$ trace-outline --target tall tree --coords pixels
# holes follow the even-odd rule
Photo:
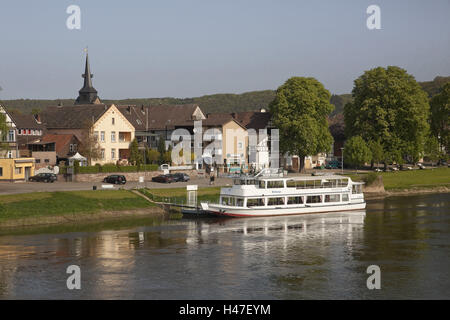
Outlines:
[[[83,126],[81,137],[81,144],[78,149],[81,154],[87,158],[89,165],[91,165],[93,160],[101,159],[101,148],[98,141],[98,137],[94,135],[93,128],[91,121],[86,121]]]
[[[379,140],[383,147],[384,161],[395,161],[399,163],[406,159],[416,162],[423,153],[425,140],[429,127],[427,121],[429,113],[429,105],[427,95],[413,77],[403,69],[394,66],[390,66],[386,68],[378,67],[365,72],[364,74],[354,81],[354,87],[352,93],[354,101],[345,105],[344,112],[347,137],[359,135],[367,142],[373,140]]]
[[[328,129],[327,116],[333,111],[334,107],[330,102],[330,94],[319,81],[313,78],[296,77],[292,77],[277,89],[276,96],[270,106],[274,126],[279,129],[280,137],[280,152],[299,156],[300,162],[299,170],[304,171],[304,158],[309,155],[315,155],[319,153],[328,151],[333,143],[333,139]]]
[[[381,144],[380,140],[371,140],[370,142],[369,140],[368,146],[371,152],[372,157],[371,161],[371,165],[373,168],[373,164],[376,163],[377,163],[377,165],[382,161],[384,160],[383,147]]]
[[[437,139],[439,143],[440,150],[448,155],[450,148],[450,83],[447,83],[442,87],[441,92],[433,97],[430,104],[431,106],[431,117],[430,115],[431,132]]]
[[[130,148],[129,146],[130,152],[129,159],[130,163],[139,167],[143,162],[143,158],[141,153],[139,150],[139,146],[136,138],[135,137],[131,143],[130,144]]]
[[[163,164],[165,162],[164,157],[166,150],[165,143],[163,135],[160,135],[158,141],[157,149],[159,153],[159,164]]]

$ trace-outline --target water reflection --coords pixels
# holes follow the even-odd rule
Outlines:
[[[281,217],[226,219],[202,219],[174,221],[115,230],[0,237],[0,298],[73,298],[222,299],[379,298],[449,298],[449,280],[448,276],[450,236],[449,195],[444,194],[379,200],[368,203],[367,211]],[[65,284],[67,277],[65,270],[70,263],[80,265],[82,272],[82,291],[67,291]],[[367,278],[366,269],[371,264],[380,265],[382,272],[382,291],[368,291],[365,284]]]

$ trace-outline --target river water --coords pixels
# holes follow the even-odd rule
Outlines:
[[[158,221],[150,220],[139,221],[138,225],[88,226],[44,233],[6,235],[0,236],[0,299],[114,299],[372,299],[450,299],[450,193],[402,197],[395,197],[368,202],[367,210],[361,212],[267,218],[223,219],[211,218]],[[81,271],[81,290],[69,290],[66,283],[68,276],[66,270],[69,265],[78,265]],[[381,274],[381,289],[368,290],[366,283],[368,277],[367,268],[371,265],[379,266]]]

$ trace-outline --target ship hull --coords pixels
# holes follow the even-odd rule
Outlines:
[[[229,207],[221,205],[202,203],[202,208],[209,213],[220,216],[237,217],[257,217],[272,216],[295,215],[322,213],[359,210],[363,210],[366,206],[366,202],[360,202],[356,203],[352,203],[335,205],[301,206],[302,207],[289,207],[261,208]]]

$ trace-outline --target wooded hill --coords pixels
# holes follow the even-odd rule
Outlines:
[[[163,98],[144,98],[116,100],[101,100],[105,104],[133,105],[182,104],[189,104],[194,103],[199,105],[205,113],[236,112],[255,110],[266,108],[275,97],[275,90],[264,90],[262,91],[255,91],[238,94],[216,94],[190,98],[173,98],[169,97]],[[75,99],[38,100],[36,99],[18,99],[14,100],[1,100],[0,103],[5,106],[8,110],[16,110],[25,113],[31,113],[37,110],[42,110],[49,106],[55,106],[60,103],[67,106],[73,105]],[[425,82],[418,82],[430,97],[439,92],[440,89],[445,83],[450,82],[450,77],[445,77],[437,76],[434,80]],[[334,116],[343,112],[344,105],[352,100],[351,94],[343,94],[339,95],[332,95],[330,102],[336,106],[331,116]]]

